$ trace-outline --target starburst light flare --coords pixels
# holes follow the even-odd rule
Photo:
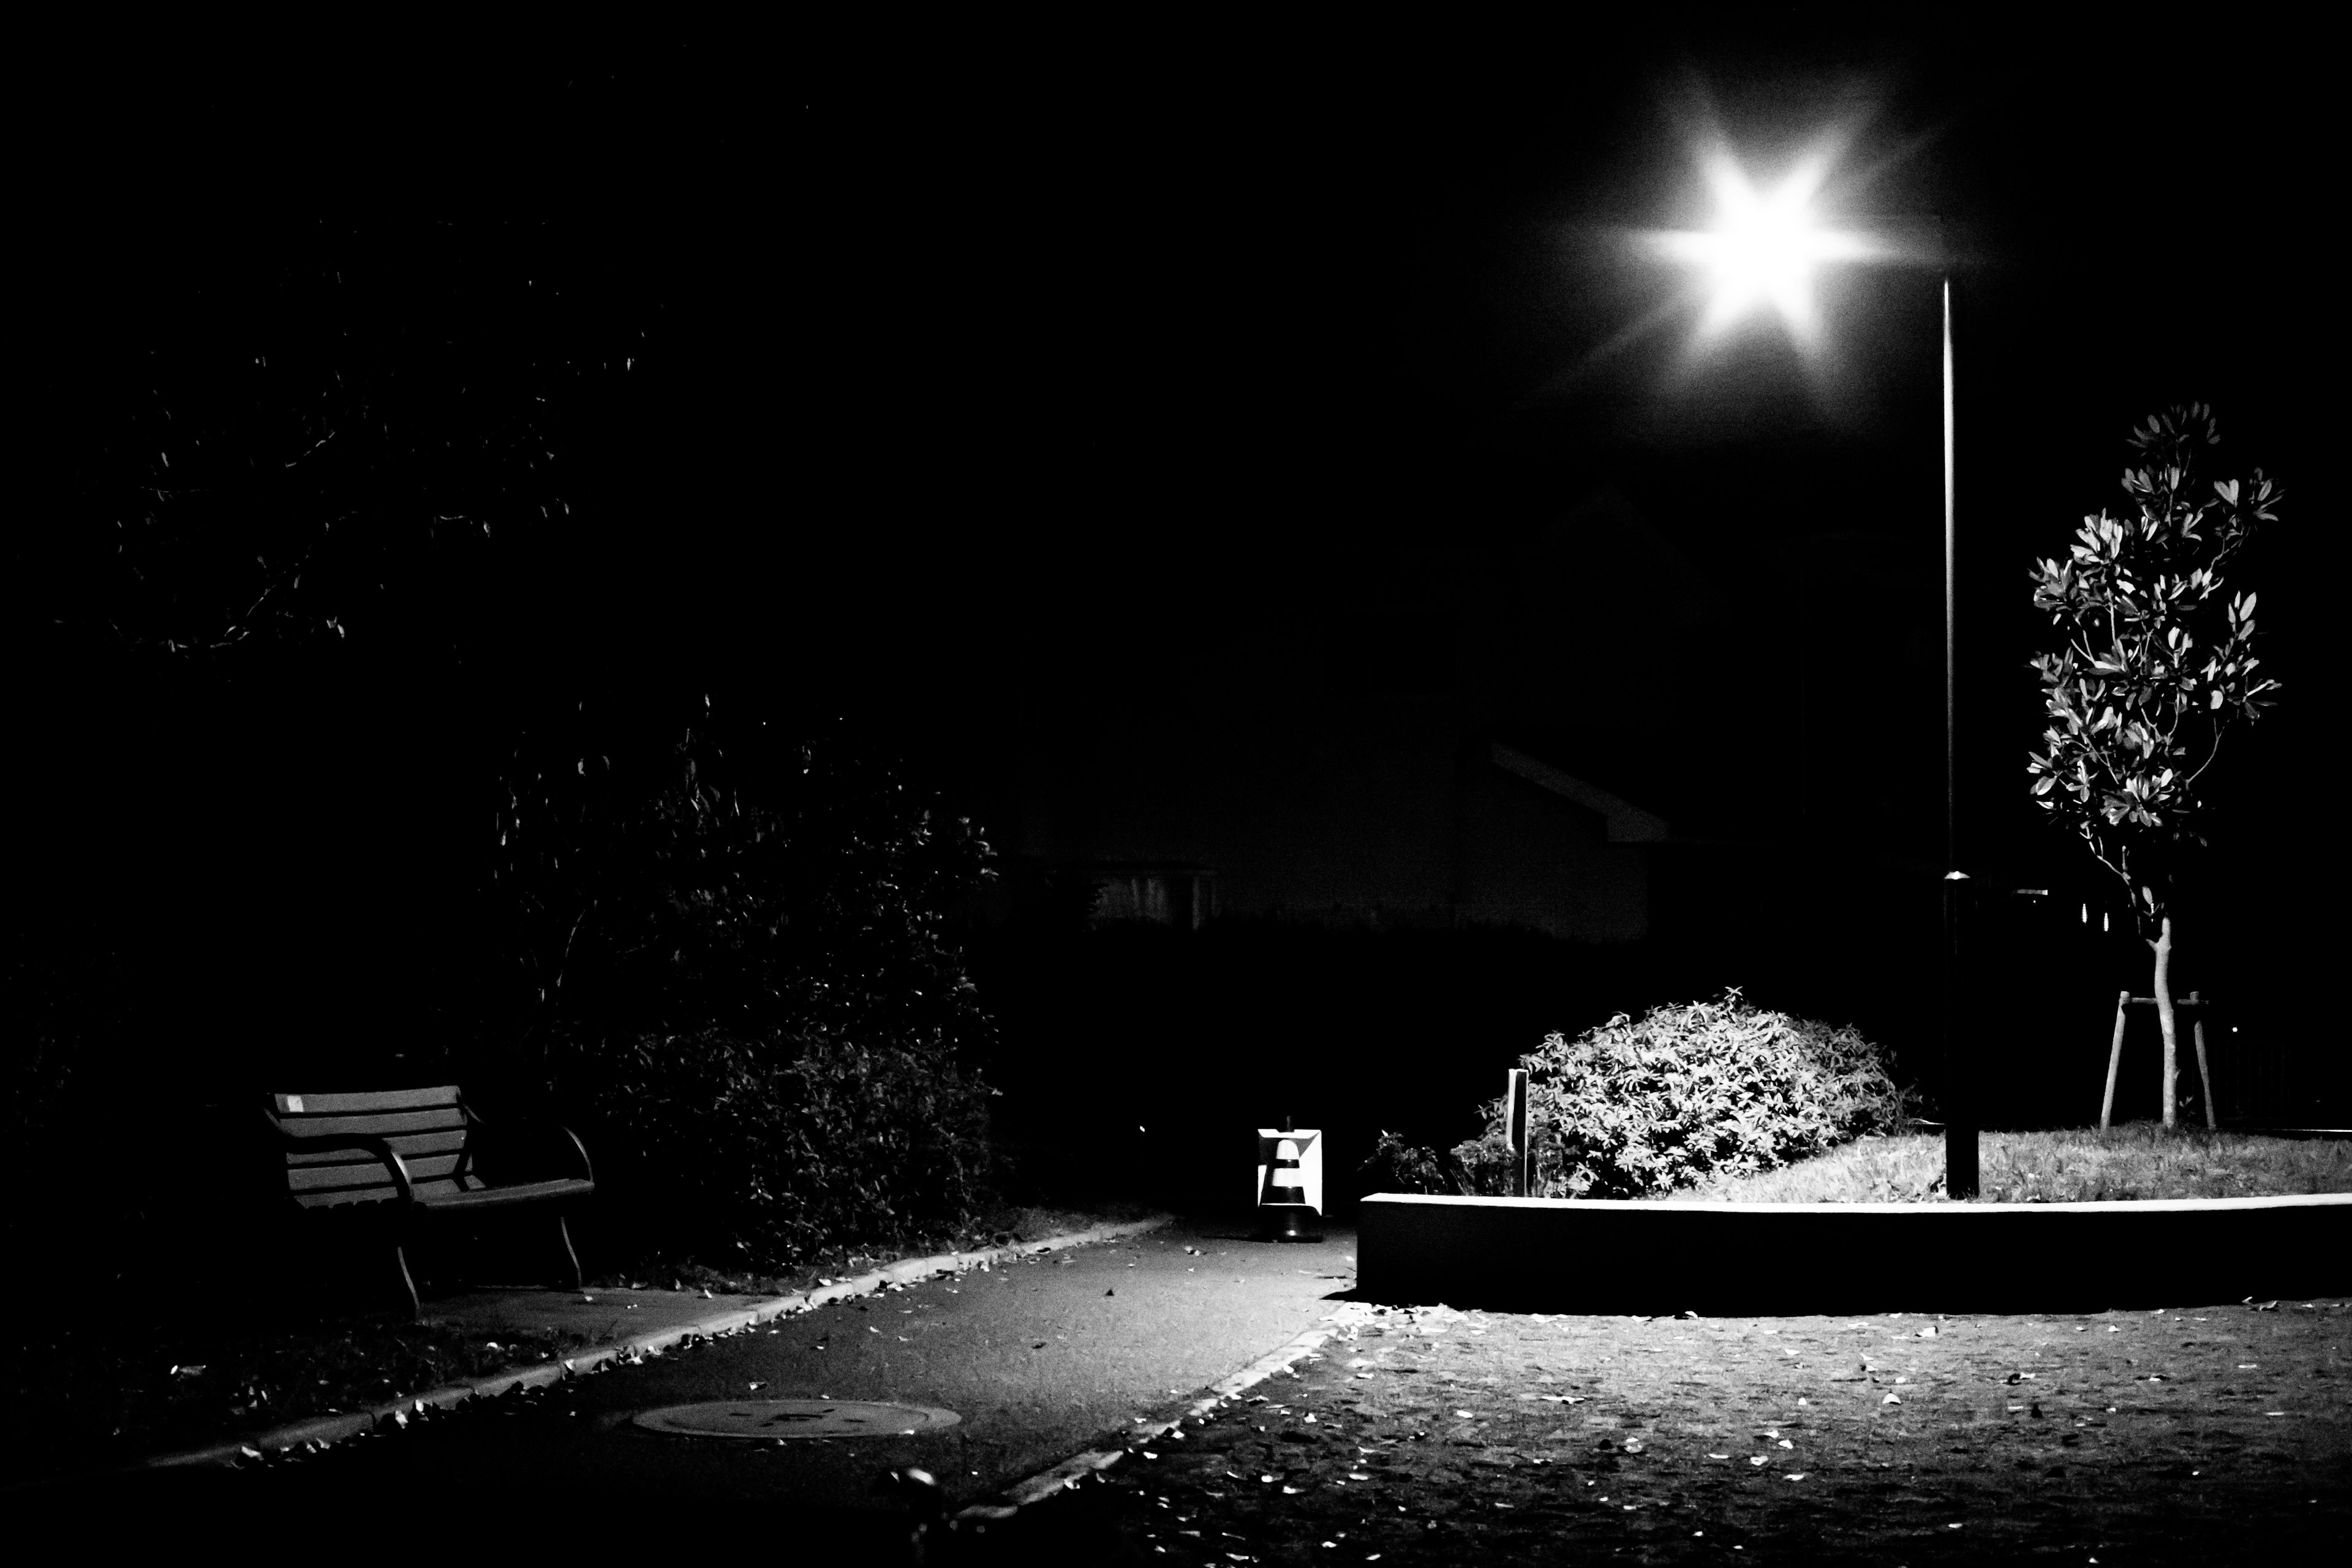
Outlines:
[[[1885,247],[1868,235],[1819,228],[1812,205],[1827,174],[1825,159],[1804,160],[1778,186],[1761,190],[1727,153],[1709,156],[1706,169],[1717,208],[1714,226],[1706,231],[1665,233],[1657,238],[1673,258],[1705,268],[1709,277],[1708,304],[1700,327],[1702,339],[1714,339],[1759,307],[1769,307],[1801,347],[1812,348],[1820,337],[1812,291],[1813,270],[1822,263],[1869,259],[1885,254]]]

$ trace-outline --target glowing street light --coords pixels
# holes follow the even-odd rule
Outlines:
[[[1706,270],[1709,294],[1699,329],[1702,342],[1714,340],[1759,308],[1769,308],[1808,355],[1821,343],[1812,292],[1813,272],[1822,264],[1916,258],[1939,248],[1898,243],[1885,236],[1821,228],[1812,206],[1829,172],[1826,157],[1808,157],[1775,187],[1760,190],[1726,151],[1710,153],[1705,165],[1717,206],[1716,224],[1706,231],[1660,233],[1652,237],[1665,255]],[[1958,866],[1956,761],[1956,541],[1955,386],[1950,279],[1948,271],[1941,283],[1944,545],[1945,837],[1943,987],[1944,1058],[1948,1091],[1946,1192],[1954,1198],[1973,1195],[1980,1185],[1974,1108],[1966,1076],[1960,1069],[1962,1044],[1959,1005],[1961,900],[1968,877]]]
[[[1661,247],[1672,258],[1704,268],[1709,279],[1709,300],[1700,329],[1702,339],[1713,339],[1761,305],[1776,313],[1801,346],[1810,349],[1818,342],[1818,323],[1812,298],[1812,273],[1821,263],[1879,259],[1892,253],[1884,243],[1867,235],[1819,228],[1811,207],[1828,171],[1825,159],[1807,159],[1776,187],[1760,191],[1728,154],[1718,153],[1707,160],[1706,171],[1717,207],[1717,222],[1710,230],[1660,235]]]

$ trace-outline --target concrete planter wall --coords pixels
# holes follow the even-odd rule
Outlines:
[[[2030,1205],[1904,1204],[1801,1205],[1484,1198],[1381,1194],[1363,1198],[1359,1210],[1359,1289],[1368,1300],[1554,1312],[1734,1315],[1899,1310],[2093,1310],[2352,1293],[2352,1194],[2214,1200]]]

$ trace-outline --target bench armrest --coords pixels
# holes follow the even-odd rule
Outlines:
[[[269,1125],[286,1152],[320,1152],[341,1149],[358,1149],[373,1154],[385,1165],[404,1206],[415,1202],[413,1183],[403,1161],[383,1137],[365,1134],[328,1135],[310,1135],[291,1133],[273,1116],[268,1116]]]
[[[520,1142],[537,1134],[536,1140],[568,1152],[564,1163],[576,1165],[576,1172],[565,1173],[593,1183],[593,1166],[579,1136],[567,1127],[545,1122],[500,1123],[496,1130],[468,1105],[463,1109],[469,1131],[478,1131],[492,1147],[509,1142]],[[472,1142],[469,1138],[468,1159],[470,1163]]]
[[[554,1130],[567,1142],[577,1158],[580,1176],[593,1184],[593,1167],[583,1142],[570,1128],[558,1125]]]

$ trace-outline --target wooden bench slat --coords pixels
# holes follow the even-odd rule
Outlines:
[[[412,1163],[417,1158],[462,1149],[467,1134],[463,1127],[425,1132],[394,1135],[387,1139],[395,1152],[404,1161]],[[289,1166],[354,1163],[361,1157],[349,1148],[326,1150],[291,1151],[286,1156]],[[373,1168],[382,1171],[381,1162],[374,1162]]]
[[[281,1114],[366,1114],[456,1105],[460,1098],[457,1085],[430,1088],[372,1092],[280,1095],[272,1096],[273,1107]]]
[[[577,1178],[561,1178],[531,1184],[479,1188],[460,1193],[446,1184],[430,1196],[443,1212],[457,1213],[530,1204],[570,1195],[583,1194],[593,1190],[593,1184]]]
[[[289,1132],[299,1136],[393,1135],[400,1133],[464,1128],[463,1113],[455,1106],[383,1114],[282,1117],[279,1124]]]
[[[519,1205],[592,1193],[593,1184],[577,1178],[564,1178],[510,1187],[495,1187],[461,1191],[448,1181],[415,1184],[418,1197],[436,1206],[455,1213]],[[306,1208],[383,1201],[394,1192],[389,1186],[294,1194],[294,1202]]]
[[[358,1187],[316,1192],[299,1192],[292,1194],[293,1201],[304,1209],[366,1203],[388,1202],[396,1198],[396,1190],[386,1184],[372,1187]],[[457,1191],[453,1184],[446,1182],[419,1184],[416,1189],[421,1196],[446,1197],[456,1195]]]
[[[395,1194],[389,1186],[373,1189],[357,1189],[322,1193],[297,1193],[292,1194],[292,1201],[302,1209],[314,1209],[388,1201]]]
[[[298,1192],[365,1184],[390,1189],[394,1186],[390,1173],[381,1162],[372,1161],[362,1163],[356,1163],[289,1167],[288,1179],[289,1189]],[[415,1160],[402,1159],[413,1183],[420,1186],[426,1182],[448,1177],[458,1164],[457,1153],[432,1154]]]
[[[462,1127],[419,1132],[393,1134],[384,1140],[404,1160],[463,1149],[469,1134]],[[289,1165],[351,1163],[372,1158],[347,1144],[320,1149],[289,1149],[285,1156]]]

